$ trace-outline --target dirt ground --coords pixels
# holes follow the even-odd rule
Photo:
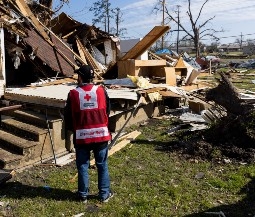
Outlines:
[[[194,131],[181,130],[173,135],[171,135],[176,137],[174,141],[170,142],[168,145],[164,145],[162,148],[169,151],[174,151],[179,152],[182,157],[186,158],[197,159],[207,161],[219,162],[232,163],[246,163],[250,164],[255,162],[255,134],[254,130],[255,128],[255,124],[254,112],[245,117],[237,118],[233,119],[233,117],[226,117],[222,118],[219,122],[212,125],[207,129],[204,130]]]

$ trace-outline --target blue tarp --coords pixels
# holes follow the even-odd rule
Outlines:
[[[156,51],[155,55],[156,54],[171,54],[172,55],[173,54],[172,51],[171,51],[168,49],[164,49]]]

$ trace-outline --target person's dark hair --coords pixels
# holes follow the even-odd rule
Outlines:
[[[75,70],[75,73],[79,74],[81,77],[83,82],[90,82],[94,77],[94,73],[93,68],[89,65],[82,65],[79,69]]]

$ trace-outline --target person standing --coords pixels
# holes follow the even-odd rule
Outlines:
[[[64,111],[66,129],[73,131],[73,141],[76,154],[76,164],[78,172],[78,196],[81,201],[86,202],[89,195],[89,175],[88,171],[90,162],[90,155],[92,150],[94,155],[98,174],[98,195],[101,202],[107,202],[114,195],[110,189],[110,182],[107,159],[108,157],[108,143],[111,139],[111,135],[108,126],[108,122],[110,110],[110,103],[108,95],[106,91],[102,85],[94,85],[92,82],[94,75],[93,69],[88,65],[84,65],[74,72],[78,74],[78,86],[69,92]]]

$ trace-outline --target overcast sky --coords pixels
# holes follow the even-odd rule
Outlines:
[[[248,39],[255,39],[255,12],[254,14],[255,6],[255,0],[209,0],[205,5],[197,24],[201,24],[205,21],[214,16],[216,17],[209,23],[205,27],[216,30],[224,30],[223,34],[219,32],[216,36],[220,38],[220,43],[233,43],[237,38],[244,41]],[[112,8],[119,7],[123,14],[122,19],[124,20],[120,27],[127,29],[127,33],[126,38],[143,38],[155,25],[161,25],[163,16],[162,11],[158,11],[158,13],[152,13],[153,8],[154,8],[160,0],[109,0]],[[89,12],[89,8],[93,5],[94,0],[69,0],[69,3],[64,6],[60,12],[62,11],[69,15],[76,20],[83,23],[92,24],[93,15]],[[187,0],[165,0],[167,8],[172,15],[177,18],[177,9],[179,4],[180,18],[180,22],[187,30],[191,30],[189,20],[186,13],[188,9]],[[192,12],[194,20],[196,19],[200,9],[205,0],[192,0],[191,3]],[[164,38],[170,43],[176,42],[177,32],[173,31]],[[177,30],[177,25],[173,22],[169,23],[171,30]],[[211,43],[210,38],[206,38],[202,41],[207,44]],[[54,6],[58,5],[60,2],[55,0]],[[184,33],[180,32],[180,39]],[[96,27],[101,27],[98,23]]]

